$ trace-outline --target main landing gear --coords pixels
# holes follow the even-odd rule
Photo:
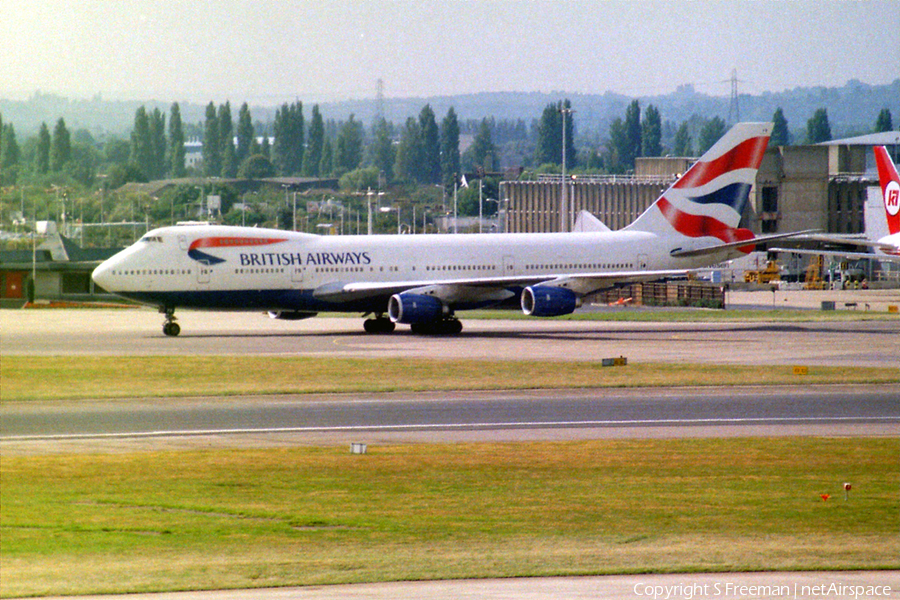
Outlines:
[[[369,318],[364,321],[364,329],[366,333],[373,334],[385,334],[392,333],[395,329],[395,323],[393,322],[382,314],[378,314],[373,318]]]
[[[461,322],[456,317],[451,317],[438,320],[415,323],[410,325],[411,333],[423,335],[455,335],[461,333],[463,327]]]
[[[164,334],[171,337],[178,336],[181,330],[174,315],[175,307],[160,307],[159,312],[164,314],[166,319],[162,329]]]
[[[455,335],[461,333],[463,328],[462,323],[455,317],[452,316],[432,321],[419,322],[410,324],[410,329],[412,333],[420,335]],[[379,314],[364,321],[364,330],[370,334],[389,334],[395,331],[396,324],[392,321],[381,314]]]

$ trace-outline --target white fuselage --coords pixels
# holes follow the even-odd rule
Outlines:
[[[894,233],[878,239],[876,249],[876,255],[882,254],[894,257],[900,256],[900,233]]]
[[[729,258],[725,255],[697,260],[669,257],[670,245],[653,233],[633,231],[550,234],[504,234],[321,236],[278,230],[219,226],[174,226],[149,231],[142,239],[97,267],[92,278],[107,291],[153,305],[235,310],[321,310],[382,311],[390,294],[336,301],[325,292],[346,283],[412,282],[417,285],[463,280],[508,279],[513,289],[517,280],[540,282],[561,274],[597,273],[691,268]]]

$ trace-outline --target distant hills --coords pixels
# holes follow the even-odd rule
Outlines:
[[[891,111],[895,127],[900,123],[900,77],[889,84],[871,85],[853,79],[841,87],[809,87],[755,95],[741,94],[738,99],[740,119],[746,121],[769,120],[778,106],[782,108],[791,130],[801,142],[808,122],[817,108],[827,109],[833,136],[837,138],[870,132],[880,111],[885,107]],[[613,119],[624,116],[626,107],[635,97],[609,92],[597,95],[560,93],[484,92],[476,94],[422,98],[385,98],[381,108],[386,119],[400,126],[409,116],[417,116],[425,104],[430,104],[439,121],[453,106],[460,120],[492,118],[499,120],[523,120],[527,125],[539,118],[545,106],[565,98],[572,100],[578,131],[583,134],[593,132],[605,137]],[[20,140],[35,134],[43,121],[51,125],[62,116],[70,130],[87,129],[99,140],[109,136],[127,137],[132,127],[135,112],[140,105],[167,113],[172,102],[104,100],[100,95],[90,99],[73,99],[37,92],[31,98],[21,101],[0,99],[0,111],[4,123],[12,123]],[[727,121],[730,102],[729,96],[712,96],[698,92],[689,84],[665,95],[637,97],[643,109],[650,103],[658,108],[663,120],[678,124],[695,116],[706,119],[718,116]],[[352,114],[366,125],[370,124],[380,108],[377,101],[373,98],[319,104],[325,120],[345,120]],[[197,124],[203,120],[205,105],[179,101],[183,122]],[[269,123],[273,120],[276,106],[251,106],[254,121]],[[232,114],[236,116],[242,100],[232,99]],[[303,103],[309,108],[305,113],[309,118],[312,104]],[[296,98],[303,101],[302,91]]]

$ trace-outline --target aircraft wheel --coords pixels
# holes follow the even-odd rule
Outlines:
[[[163,333],[167,336],[174,337],[179,335],[180,331],[180,326],[175,322],[166,322],[163,327]]]
[[[438,321],[415,323],[410,325],[411,332],[420,335],[455,335],[461,333],[463,327],[461,321],[455,318],[451,318]]]
[[[447,328],[447,333],[453,335],[461,333],[463,326],[461,322],[457,319],[452,319],[446,322]]]
[[[392,333],[396,327],[395,323],[385,318],[375,318],[373,319],[368,319],[364,321],[364,329],[367,333],[374,334],[385,334]]]

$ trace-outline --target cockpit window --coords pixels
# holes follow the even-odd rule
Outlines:
[[[162,236],[150,236],[148,235],[143,237],[139,240],[142,242],[153,243],[160,243],[164,242]]]

